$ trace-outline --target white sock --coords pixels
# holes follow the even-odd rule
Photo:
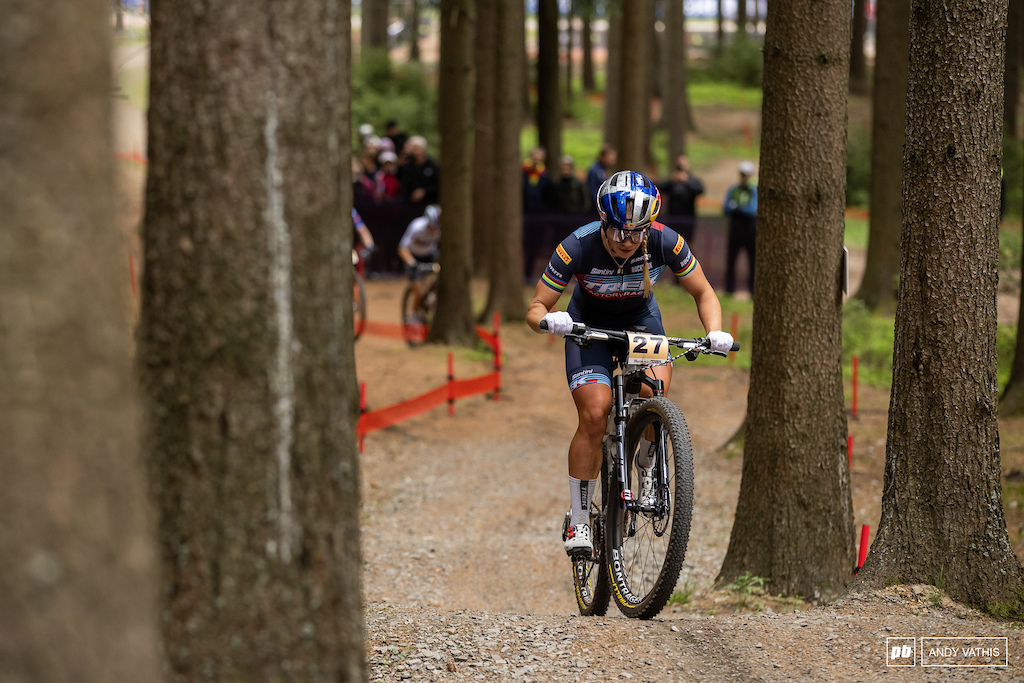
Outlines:
[[[570,526],[574,526],[578,524],[590,524],[590,507],[593,493],[597,486],[599,481],[598,479],[584,480],[578,479],[569,475],[570,484],[571,514]]]

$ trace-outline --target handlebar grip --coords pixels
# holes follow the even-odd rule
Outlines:
[[[543,331],[547,331],[548,329],[548,325],[547,321],[542,319],[539,323],[539,328]]]
[[[735,341],[734,341],[731,348],[731,352],[737,352],[740,350],[740,346],[739,342]]]

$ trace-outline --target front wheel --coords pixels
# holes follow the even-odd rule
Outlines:
[[[609,501],[606,525],[608,563],[614,597],[621,612],[629,617],[647,619],[658,615],[673,593],[685,558],[691,522],[693,499],[693,471],[692,450],[687,425],[679,408],[665,397],[655,397],[644,402],[628,421],[626,432],[630,495],[632,507],[628,508],[616,478]],[[653,451],[654,492],[641,500],[641,465],[649,453],[641,453],[639,448],[649,449],[651,435],[655,438]]]

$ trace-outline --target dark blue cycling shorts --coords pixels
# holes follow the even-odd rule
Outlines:
[[[615,366],[612,350],[612,343],[596,341],[587,349],[566,340],[565,350],[566,375],[570,390],[575,391],[578,387],[595,382],[611,387],[611,379]],[[625,328],[652,334],[664,334],[664,328],[658,315],[652,312],[644,318]],[[603,325],[595,325],[595,327],[605,327],[609,329],[617,329],[621,326]]]

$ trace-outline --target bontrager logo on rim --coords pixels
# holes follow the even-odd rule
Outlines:
[[[895,666],[912,667],[916,666],[916,638],[912,637],[886,637],[886,666]]]

